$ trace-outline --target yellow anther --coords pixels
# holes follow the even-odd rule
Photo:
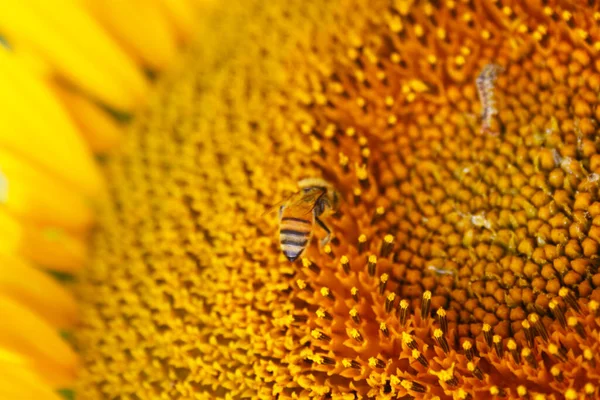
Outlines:
[[[401,19],[397,17],[392,17],[394,18],[391,18],[388,24],[389,27],[392,32],[397,33],[403,30],[403,25]]]
[[[429,90],[429,86],[427,84],[420,80],[416,79],[413,79],[408,82],[408,84],[411,90],[417,92],[417,93],[421,93],[425,92]]]
[[[596,387],[593,384],[588,382],[588,383],[585,384],[584,389],[584,390],[588,396],[594,395],[596,391]]]
[[[419,24],[415,24],[414,27],[414,32],[417,37],[421,37],[424,35],[424,31],[423,27]]]
[[[579,398],[578,394],[576,390],[572,388],[568,388],[565,392],[565,399],[568,400],[576,400]]]
[[[352,338],[356,340],[362,340],[362,336],[358,330],[354,328],[352,329],[351,329],[349,333]]]
[[[361,180],[366,180],[368,177],[367,166],[365,165],[357,165],[356,168],[356,174],[358,179]],[[364,241],[366,241],[366,236],[365,239]],[[361,237],[363,236],[365,235],[361,235]],[[360,238],[359,236],[359,240],[360,242]]]

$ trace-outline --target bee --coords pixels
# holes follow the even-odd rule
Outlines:
[[[430,265],[425,268],[439,276],[444,275],[451,275],[451,276],[455,275],[455,270],[448,269],[441,267],[437,267],[434,265]]]
[[[329,242],[331,235],[331,229],[321,220],[321,216],[333,214],[339,208],[339,193],[327,182],[318,178],[308,178],[298,182],[300,191],[292,195],[281,204],[279,211],[280,230],[279,235],[280,242],[283,253],[289,261],[293,262],[301,255],[312,239],[315,223],[319,225],[327,234],[321,241],[321,247]]]
[[[494,92],[495,90],[495,82],[499,73],[504,70],[501,66],[491,63],[493,64],[486,64],[476,79],[476,86],[481,105],[481,116],[482,126],[481,128],[482,132],[488,132],[491,127],[491,123],[493,116],[497,114],[496,101]]]

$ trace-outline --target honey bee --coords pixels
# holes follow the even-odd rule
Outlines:
[[[328,234],[321,241],[322,247],[330,241],[331,231],[320,217],[334,213],[339,208],[339,193],[327,182],[318,178],[308,178],[298,182],[300,191],[292,195],[282,203],[279,209],[280,230],[279,235],[280,242],[283,253],[289,261],[293,262],[301,255],[312,239],[315,222]]]
[[[476,79],[476,86],[481,104],[481,119],[482,123],[481,130],[483,132],[490,132],[492,117],[498,113],[496,106],[495,89],[495,84],[498,74],[504,70],[501,66],[491,63],[493,64],[486,64]]]

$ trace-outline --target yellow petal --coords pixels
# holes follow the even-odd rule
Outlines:
[[[107,104],[123,110],[131,110],[142,100],[147,88],[146,81],[131,59],[124,53],[78,3],[66,0],[55,1],[37,0],[4,0],[0,17],[0,30],[16,48],[25,47],[42,55],[62,77]]]
[[[57,393],[26,366],[0,361],[0,399],[23,400],[61,400],[61,398]]]
[[[149,67],[155,69],[162,69],[174,58],[176,51],[176,41],[169,22],[161,12],[161,7],[152,1],[142,1],[130,0],[126,1],[116,0],[107,0],[100,2],[93,0],[87,0],[86,4],[89,9],[101,22],[123,47],[128,50]]]
[[[176,29],[180,39],[184,40],[190,38],[194,32],[195,16],[195,10],[189,0],[158,0],[159,3],[163,8],[173,27]]]
[[[21,365],[22,366],[26,365],[26,360],[20,355],[0,346],[0,363],[5,364]]]
[[[120,140],[121,136],[121,128],[114,119],[87,98],[68,89],[54,84],[55,93],[60,97],[67,110],[80,129],[83,136],[92,150],[97,153],[102,153],[116,147]]]
[[[87,194],[97,195],[102,189],[102,180],[99,172],[83,139],[62,107],[56,100],[55,96],[39,77],[19,66],[17,60],[5,50],[0,49],[0,85],[0,119],[4,125],[0,133],[0,145],[5,147],[31,161]]]
[[[56,385],[68,384],[74,376],[78,362],[76,354],[59,335],[56,330],[28,309],[0,293],[0,347],[7,349],[24,357],[41,376],[52,381]]]
[[[19,64],[36,75],[41,77],[48,78],[52,76],[52,68],[45,59],[38,54],[34,52],[29,49],[22,48],[13,50],[13,54],[19,60]]]
[[[83,240],[58,229],[46,228],[22,223],[0,208],[0,249],[0,254],[20,255],[27,259],[44,267],[58,271],[73,273],[81,267],[86,259],[87,251],[86,246]]]
[[[23,230],[19,223],[12,217],[0,210],[0,236],[3,240],[0,240],[0,254],[17,254],[20,244],[23,239]]]
[[[36,378],[30,382],[35,382],[42,386],[48,385],[54,388],[59,388],[66,387],[72,383],[73,375],[69,370],[62,370],[48,371],[51,366],[47,363],[41,360],[33,360],[21,354],[15,352],[15,349],[10,349],[0,344],[0,377],[4,376],[3,372],[9,369],[27,372],[27,376]],[[0,396],[3,399],[7,397]],[[5,386],[4,390],[8,389]]]
[[[90,227],[93,217],[91,209],[86,203],[83,196],[71,190],[40,169],[36,169],[20,158],[1,148],[0,149],[0,202],[6,210],[24,220],[32,221],[40,224],[61,227],[69,230],[82,231]]]
[[[0,254],[0,292],[30,309],[47,322],[56,328],[71,328],[77,320],[77,312],[76,301],[69,292],[46,272],[38,270],[19,258]]]

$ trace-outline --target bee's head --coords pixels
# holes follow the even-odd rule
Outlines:
[[[320,178],[307,178],[300,180],[298,183],[299,188],[304,191],[320,188],[321,189],[326,189],[331,186],[328,182]]]
[[[325,201],[334,211],[338,209],[340,200],[340,196],[338,192],[333,187],[330,183],[320,178],[307,178],[298,182],[299,187],[303,193],[308,193],[314,190],[318,190],[323,191],[325,195],[322,201]]]

